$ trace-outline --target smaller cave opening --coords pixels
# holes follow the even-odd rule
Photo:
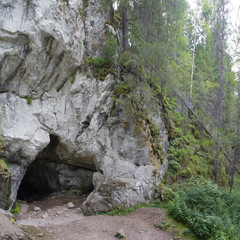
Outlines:
[[[51,195],[56,193],[60,194],[73,193],[77,195],[86,194],[90,193],[93,189],[92,177],[95,170],[67,164],[62,159],[61,161],[59,156],[56,151],[60,144],[58,137],[54,135],[50,135],[50,142],[47,147],[40,152],[37,156],[35,160],[29,165],[20,185],[18,192],[17,199],[22,200],[29,202],[41,200]]]

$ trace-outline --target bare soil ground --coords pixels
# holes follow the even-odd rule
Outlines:
[[[90,216],[84,216],[81,212],[80,207],[86,196],[79,197],[73,196],[65,197],[53,197],[37,202],[30,203],[22,202],[20,205],[21,213],[16,215],[16,224],[20,226],[33,240],[43,239],[50,240],[110,240],[118,239],[115,236],[119,230],[123,230],[127,240],[170,240],[174,239],[174,234],[157,229],[153,224],[161,224],[165,219],[166,215],[164,209],[154,208],[145,208],[139,209],[132,213],[126,216],[108,216],[104,215]],[[70,202],[74,203],[74,208],[68,208],[68,204]],[[32,210],[34,207],[38,207],[42,210],[36,211]]]

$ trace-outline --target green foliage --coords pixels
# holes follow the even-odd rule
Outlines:
[[[33,98],[29,97],[23,97],[26,101],[28,105],[32,105],[31,104],[33,100]]]
[[[107,33],[107,37],[105,42],[102,46],[100,50],[101,55],[109,65],[112,65],[115,59],[117,52],[118,46],[118,42],[115,36],[114,37],[111,33]]]
[[[9,172],[8,166],[7,166],[6,162],[2,159],[0,159],[0,174],[4,173],[2,174],[8,174]]]
[[[6,162],[2,159],[0,159],[0,168],[5,169],[7,169],[8,168]]]
[[[125,238],[126,237],[121,234],[118,234],[117,238],[122,239],[123,239]]]
[[[76,74],[75,72],[72,76],[71,83],[73,84],[75,82],[76,78]]]
[[[162,230],[168,230],[171,226],[172,228],[172,222],[170,221],[163,221],[163,222],[164,223],[160,224],[155,223],[154,225],[156,225],[154,226]]]
[[[155,223],[154,226],[159,229],[162,230],[170,232],[174,234],[173,240],[174,239],[186,239],[193,240],[195,239],[191,231],[182,224],[176,221],[168,216],[163,222],[159,224],[160,223]]]
[[[16,202],[14,209],[10,212],[13,214],[17,214],[20,213],[20,209],[19,202]]]
[[[11,223],[15,224],[15,221],[13,217],[10,218]]]
[[[176,161],[175,160],[171,160],[169,163],[169,169],[174,172],[178,172],[181,168],[181,165]]]
[[[96,57],[85,57],[84,61],[84,65],[88,67],[90,67],[90,69],[93,73],[93,76],[100,79],[100,80],[104,80],[107,74],[109,73],[113,73],[113,69],[112,67],[114,63],[117,52],[118,47],[118,43],[116,39],[112,34],[108,33],[107,36],[105,43],[102,46],[100,50],[100,56]]]
[[[33,99],[31,98],[26,98],[27,104],[31,105],[29,104],[31,104]]]
[[[135,59],[133,53],[129,51],[124,51],[126,52],[123,52],[120,56],[118,60],[118,62],[120,66],[124,71],[125,72],[133,72],[138,73],[136,71],[141,70],[140,69],[141,67],[140,68],[139,63],[137,59]],[[133,70],[137,70],[135,71]]]
[[[82,9],[79,5],[78,10],[78,11],[81,16],[83,21],[85,21],[85,20],[87,13],[86,8],[87,10],[88,4],[88,0],[83,0],[83,4]]]
[[[161,206],[160,201],[153,201],[153,202],[141,204],[139,204],[129,208],[127,208],[120,206],[117,207],[113,210],[109,212],[105,213],[104,214],[104,215],[117,216],[122,216],[127,215],[140,208],[147,207],[159,207]],[[97,214],[99,214],[98,212]]]
[[[172,111],[176,120],[178,123],[178,125],[172,123],[171,134],[171,138],[170,145],[168,150],[167,157],[169,161],[169,167],[165,179],[170,183],[178,182],[178,183],[190,178],[197,178],[200,176],[204,177],[207,179],[214,179],[214,170],[213,165],[215,153],[215,146],[211,138],[206,133],[199,125],[195,118],[190,118],[182,116],[177,113]],[[220,185],[226,186],[228,182],[226,175],[225,167],[222,160],[220,167],[221,176],[219,180]],[[168,113],[168,121],[171,121],[172,116]],[[222,154],[220,158],[223,158]]]
[[[163,201],[165,202],[169,202],[169,201],[174,199],[175,197],[176,199],[176,193],[173,189],[173,188],[166,186],[168,185],[162,184],[160,186],[160,191],[159,191],[163,197]]]
[[[119,63],[121,67],[122,73],[122,81],[115,89],[115,98],[116,106],[121,109],[126,115],[130,115],[135,118],[146,118],[151,111],[151,113],[155,112],[155,113],[159,111],[162,103],[163,96],[161,92],[161,89],[156,79],[151,77],[146,71],[139,58],[135,55],[130,52],[126,51],[119,57]]]
[[[240,208],[239,204],[240,198],[240,193],[231,195],[225,191],[221,190],[215,185],[208,181],[203,179],[198,181],[191,181],[184,187],[179,190],[175,198],[168,204],[168,211],[171,217],[187,225],[193,234],[203,240],[211,239],[212,240],[239,240],[240,220]]]
[[[131,89],[129,85],[128,86],[128,82],[123,82],[119,84],[119,86],[118,84],[114,90],[115,95],[118,99],[121,95],[124,96],[125,96],[130,93]]]

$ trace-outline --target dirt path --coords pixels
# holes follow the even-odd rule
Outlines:
[[[126,216],[108,216],[102,215],[86,217],[80,212],[80,207],[86,196],[80,197],[55,197],[42,201],[29,204],[25,203],[20,203],[21,213],[16,216],[16,222],[32,239],[61,240],[114,240],[118,238],[114,237],[119,230],[123,230],[127,240],[173,240],[173,234],[157,229],[154,225],[155,223],[160,224],[165,220],[165,213],[163,209],[155,208],[145,208],[139,209],[132,213]],[[74,207],[69,208],[68,203],[73,202]]]

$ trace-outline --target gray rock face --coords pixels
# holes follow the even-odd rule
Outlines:
[[[23,232],[19,227],[11,222],[10,218],[11,216],[6,212],[1,209],[0,210],[0,239],[17,240],[28,240],[32,239],[25,234]]]
[[[76,68],[81,63],[83,52],[83,44],[84,34],[83,23],[78,12],[81,2],[77,0],[72,0],[68,6],[66,2],[60,0],[38,1],[34,0],[28,1],[0,1],[0,60],[1,64],[0,71],[0,84],[1,92],[11,92],[20,96],[28,96],[36,98],[41,97],[43,93],[53,88],[57,89],[61,87],[74,72]]]
[[[39,161],[45,164],[46,169],[50,168],[55,170],[54,174],[49,174],[48,188],[56,182],[60,189],[89,187],[93,183],[95,189],[84,204],[83,209],[86,214],[90,214],[96,211],[107,211],[118,205],[124,205],[128,206],[149,200],[153,192],[153,185],[156,180],[163,175],[167,167],[166,151],[168,146],[166,130],[160,116],[155,117],[157,124],[161,131],[163,161],[157,160],[157,165],[152,162],[151,148],[146,140],[147,130],[136,130],[137,126],[135,121],[114,110],[113,97],[113,90],[118,81],[113,75],[109,74],[104,81],[88,77],[76,67],[82,63],[84,52],[94,55],[98,53],[95,42],[104,39],[104,19],[99,12],[97,2],[90,0],[84,29],[83,19],[77,10],[83,5],[81,1],[71,0],[68,5],[65,1],[57,0],[41,1],[18,1],[1,1],[0,7],[0,107],[2,111],[2,121],[3,149],[0,156],[5,159],[11,170],[11,196],[6,201],[12,203],[16,200],[18,190],[22,180],[34,162]],[[4,207],[3,199],[0,199],[0,207]],[[31,98],[28,105],[25,96]],[[72,82],[72,73],[76,74]],[[94,177],[92,181],[93,172],[97,172]],[[84,40],[86,45],[84,50],[83,44]]]
[[[93,180],[95,186],[95,190],[89,195],[87,199],[82,206],[82,212],[86,215],[91,215],[96,212],[107,212],[121,205],[127,207],[148,201],[150,200],[153,192],[153,186],[145,182],[147,181],[140,181],[135,179],[123,178],[118,178],[106,177],[99,173],[95,173]]]

